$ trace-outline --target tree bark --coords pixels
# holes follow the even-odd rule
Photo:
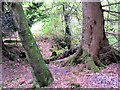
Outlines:
[[[0,2],[0,62],[2,62],[2,22],[1,24],[2,20],[2,2]],[[0,73],[1,71],[1,66],[0,68]]]
[[[10,3],[9,6],[12,9],[10,9],[12,12],[13,18],[16,24],[17,29],[18,27],[18,32],[22,42],[23,48],[25,49],[28,59],[29,62],[31,66],[32,70],[32,72],[31,70],[34,79],[36,83],[37,87],[41,87],[46,86],[52,82],[53,82],[53,78],[51,73],[46,66],[46,65],[41,54],[39,49],[38,48],[30,30],[27,22],[25,16],[24,12],[22,8],[22,5],[19,3]]]
[[[71,34],[70,21],[70,17],[68,7],[66,3],[64,3],[63,6],[63,11],[65,22],[65,41],[67,45],[68,49],[72,48],[71,47]]]
[[[108,39],[106,37],[104,27],[104,19],[103,14],[102,7],[100,3],[101,2],[83,2],[83,26],[82,37],[81,44],[79,49],[73,57],[68,60],[68,62],[77,63],[83,62],[85,64],[84,67],[85,67],[92,70],[94,72],[98,72],[99,70],[99,68],[97,66],[105,67],[104,63],[105,64],[109,64],[113,62],[118,62],[116,61],[120,60],[120,54],[114,49],[110,46],[109,45]]]

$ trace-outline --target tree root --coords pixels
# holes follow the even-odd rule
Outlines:
[[[112,48],[110,49],[109,47],[109,50],[104,52],[105,53],[100,54],[97,56],[93,56],[89,55],[89,53],[85,50],[81,48],[79,48],[79,49],[69,60],[68,58],[67,64],[73,64],[84,63],[84,65],[80,71],[83,71],[84,68],[86,68],[92,71],[93,72],[99,72],[100,70],[99,66],[100,67],[105,68],[107,67],[104,65],[108,64],[111,64],[112,62],[116,62],[115,63],[119,61],[120,60],[120,56],[119,52]],[[107,60],[107,62],[103,62],[106,60]],[[109,63],[108,61],[109,59]]]
[[[46,64],[49,64],[50,61],[53,61],[65,58],[75,53],[79,48],[80,47],[74,47],[76,48],[69,49],[69,50],[64,52],[60,55],[54,57],[50,59],[46,60],[45,61]]]
[[[111,49],[109,51],[105,52],[99,54],[99,57],[102,63],[106,65],[113,63],[113,62],[116,63],[120,62],[120,52],[111,47]]]
[[[11,52],[9,49],[11,49],[6,45],[2,45],[2,49],[3,55],[9,58],[9,60],[14,60],[15,58],[15,57]]]

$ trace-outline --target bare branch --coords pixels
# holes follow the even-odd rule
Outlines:
[[[116,3],[114,3],[106,5],[101,6],[103,7],[109,6],[113,5],[120,4],[120,2]]]
[[[118,35],[118,33],[106,32],[106,34]]]
[[[105,19],[105,21],[120,21],[119,19]]]
[[[116,15],[117,14],[113,14],[110,12],[108,12],[109,14],[118,18],[119,17],[120,17],[120,16]]]
[[[120,12],[112,11],[103,9],[103,11],[108,12],[116,13],[120,14]]]

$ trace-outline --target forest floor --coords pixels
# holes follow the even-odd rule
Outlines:
[[[68,60],[71,56],[68,57],[61,60],[51,62],[50,64],[46,64],[50,71],[51,71],[54,78],[54,82],[50,84],[47,88],[74,88],[77,86],[73,85],[70,84],[74,83],[78,83],[80,84],[79,88],[118,88],[119,85],[120,87],[120,79],[118,76],[118,68],[119,64],[114,63],[107,66],[108,67],[102,70],[101,68],[100,72],[96,73],[94,73],[89,70],[85,69],[82,72],[78,71],[82,68],[83,64],[79,64],[75,66],[65,66],[63,67],[61,66],[62,62]],[[15,45],[10,45],[14,48],[13,51],[15,55],[16,56],[14,61],[8,60],[8,58],[3,56],[2,59],[2,77],[0,77],[0,88],[31,88],[33,83],[33,80],[32,75],[30,70],[30,66],[25,60],[25,58],[23,62],[23,59],[19,58],[19,54],[17,54],[24,50],[23,49],[21,45],[22,44],[17,44],[17,46],[15,49]],[[49,57],[53,54],[49,50],[51,46],[52,45],[56,46],[54,41],[52,39],[51,42],[48,40],[39,40],[39,38],[37,38],[35,39],[37,44],[41,50],[41,52],[43,56],[44,59],[51,58]]]

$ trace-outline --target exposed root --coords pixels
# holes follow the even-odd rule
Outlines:
[[[120,52],[111,47],[111,49],[110,50],[99,54],[99,57],[102,63],[106,65],[110,64],[114,62],[114,63],[118,63],[120,60]],[[109,48],[110,48],[110,47],[109,46]]]
[[[95,57],[90,56],[92,57],[87,57],[86,61],[85,59],[85,64],[87,69],[92,71],[93,72],[99,72],[100,71],[99,67],[95,65],[94,58]]]
[[[3,45],[2,47],[2,51],[4,56],[9,57],[9,60],[14,60],[15,58],[15,57],[10,50],[10,49],[7,45]]]
[[[114,63],[118,63],[116,62],[120,61],[120,53],[114,49],[112,47],[111,49],[109,48],[104,50],[104,54],[103,52],[98,54],[98,56],[92,56],[88,54],[90,53],[86,52],[88,51],[81,48],[79,48],[79,50],[69,59],[68,59],[67,63],[72,64],[84,63],[84,65],[80,71],[83,71],[84,68],[86,68],[92,71],[93,72],[99,72],[100,70],[99,66],[100,67],[105,68],[107,67],[104,65],[109,64],[110,64],[114,62]]]

